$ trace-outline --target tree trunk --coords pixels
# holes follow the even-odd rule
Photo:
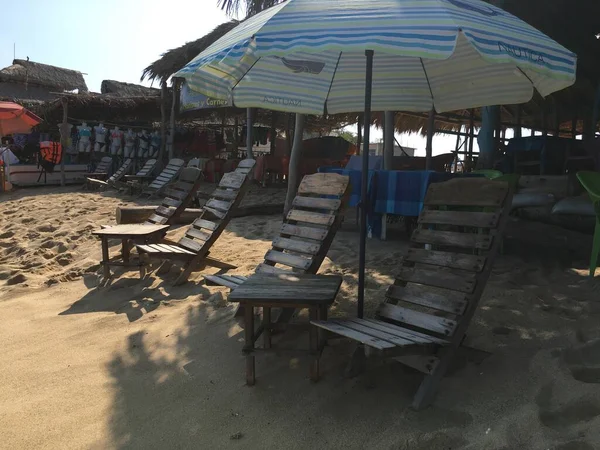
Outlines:
[[[160,130],[161,136],[161,143],[158,158],[162,162],[165,154],[166,142],[167,115],[166,108],[167,96],[168,94],[166,81],[161,82],[161,107],[160,105],[161,113],[161,126]]]
[[[294,137],[289,163],[288,187],[284,211],[284,217],[291,208],[292,202],[296,195],[298,186],[300,182],[299,175],[299,171],[301,159],[304,126],[305,120],[305,115],[301,114],[296,114]]]

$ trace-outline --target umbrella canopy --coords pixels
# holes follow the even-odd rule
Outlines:
[[[530,101],[535,88],[544,96],[575,83],[576,55],[515,16],[480,0],[343,0],[333,1],[311,0],[288,0],[243,22],[199,55],[174,76],[186,78],[191,89],[215,98],[230,99],[239,107],[258,107],[289,112],[312,114],[358,112],[364,108],[365,80],[365,50],[375,50],[372,91],[372,109],[377,110],[436,111],[441,112],[497,104],[516,104]]]
[[[15,103],[9,102],[0,102],[0,136],[16,133],[26,133],[30,131],[32,127],[37,125],[41,122],[40,118],[23,107]]]

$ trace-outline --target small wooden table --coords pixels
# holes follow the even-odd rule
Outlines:
[[[263,274],[259,273],[250,276],[246,281],[232,291],[229,297],[230,302],[238,302],[244,307],[245,327],[245,344],[242,352],[246,355],[246,377],[248,385],[255,385],[255,342],[263,333],[263,345],[265,350],[271,349],[271,335],[274,325],[271,321],[271,308],[275,307],[288,308],[308,308],[310,320],[326,320],[328,308],[334,301],[342,282],[342,276],[333,276],[298,274]],[[309,353],[312,357],[310,369],[310,377],[312,381],[317,381],[319,376],[319,357],[325,342],[324,335],[317,327],[309,325],[309,340],[310,344]],[[258,307],[263,307],[263,321],[260,327],[254,332],[254,309]]]
[[[151,241],[157,241],[165,234],[170,225],[123,224],[121,224],[94,231],[92,234],[101,237],[102,247],[102,256],[103,274],[106,280],[110,277],[110,265],[128,265],[129,261],[129,240],[136,242],[147,243]],[[122,242],[122,254],[123,264],[115,263],[110,263],[108,241],[110,238],[119,238]]]

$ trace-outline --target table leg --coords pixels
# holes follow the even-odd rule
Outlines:
[[[263,307],[263,347],[266,349],[270,349],[272,345],[271,338],[271,307]]]
[[[255,383],[255,367],[254,344],[254,307],[249,304],[244,304],[245,330],[245,344],[242,352],[246,355],[246,380],[248,386],[253,386]]]
[[[109,256],[108,238],[104,236],[101,239],[102,251],[103,273],[105,279],[108,279],[110,277]]]
[[[317,327],[313,325],[309,325],[309,340],[310,344],[309,348],[309,352],[311,360],[310,369],[310,378],[312,382],[317,382],[319,378],[319,351],[318,347],[319,343],[319,334]],[[317,320],[319,315],[318,307],[310,307],[309,310],[309,317],[310,321]]]
[[[326,344],[326,337],[327,333],[324,329],[318,328],[318,345],[319,353],[322,352]],[[323,305],[319,307],[319,314],[318,321],[327,321],[328,313],[328,305]]]
[[[129,263],[130,251],[130,247],[129,240],[127,239],[122,239],[122,254],[123,262],[125,263]]]

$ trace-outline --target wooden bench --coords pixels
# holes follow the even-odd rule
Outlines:
[[[103,180],[107,178],[111,169],[112,163],[112,157],[106,156],[101,158],[94,171],[86,174],[86,181],[84,185],[84,189],[90,189],[94,183],[90,180]]]
[[[476,178],[464,178],[430,185],[424,203],[424,208],[418,219],[418,225],[411,238],[411,246],[402,262],[398,277],[393,285],[387,290],[386,299],[375,319],[358,318],[311,321],[313,325],[335,334],[351,339],[424,373],[425,377],[413,401],[413,408],[419,409],[430,404],[454,354],[461,344],[489,277],[510,212],[512,191],[508,183]]]

